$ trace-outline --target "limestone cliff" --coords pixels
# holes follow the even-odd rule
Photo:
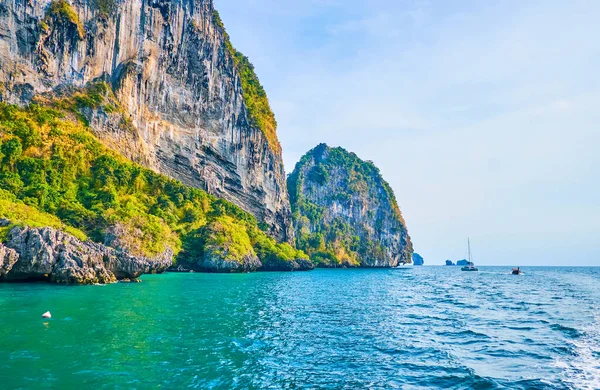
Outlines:
[[[0,101],[24,105],[39,95],[51,96],[68,93],[74,88],[81,88],[93,81],[103,80],[110,85],[129,126],[120,126],[121,120],[115,120],[113,106],[94,107],[80,113],[104,142],[131,159],[164,174],[233,202],[265,223],[276,238],[287,241],[294,239],[280,147],[275,132],[276,123],[265,94],[248,60],[233,48],[211,0],[3,0],[0,4]]]
[[[381,176],[378,169],[370,162],[361,161],[356,155],[341,148],[331,148],[323,143],[303,156],[288,179],[288,188],[292,205],[298,247],[308,253],[316,264],[327,267],[392,267],[402,262],[410,263],[413,251],[411,242],[406,226],[391,189]]]

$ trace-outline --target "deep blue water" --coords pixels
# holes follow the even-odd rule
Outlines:
[[[150,388],[350,388],[441,388],[506,389],[600,388],[600,268],[524,268],[525,276],[509,276],[510,267],[481,267],[478,273],[461,272],[459,267],[417,267],[410,270],[318,270],[306,273],[263,273],[238,275],[172,274],[143,276],[143,283],[72,287],[43,284],[0,284],[0,388]],[[41,314],[50,309],[53,319],[41,320]]]

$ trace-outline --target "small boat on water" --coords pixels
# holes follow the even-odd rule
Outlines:
[[[462,271],[469,271],[473,272],[474,271],[478,271],[478,268],[477,268],[472,260],[471,250],[470,245],[470,240],[468,237],[468,261],[467,265],[462,267],[461,270]]]
[[[516,267],[518,268],[513,268],[511,274],[514,275],[522,275],[522,270],[521,272],[520,267]]]
[[[478,271],[478,268],[472,262],[468,264],[470,265],[464,266],[460,269],[463,271]]]

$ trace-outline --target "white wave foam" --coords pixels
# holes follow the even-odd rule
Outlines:
[[[593,322],[588,326],[582,330],[582,336],[576,339],[567,341],[572,345],[574,356],[562,357],[556,360],[553,365],[563,371],[562,379],[564,383],[577,389],[593,390],[600,388],[600,316],[596,316]]]

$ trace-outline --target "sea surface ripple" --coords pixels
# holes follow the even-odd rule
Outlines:
[[[516,389],[600,389],[600,268],[529,267],[522,276],[509,275],[509,267],[481,267],[478,273],[461,272],[459,267],[417,267],[409,270],[318,270],[306,273],[263,273],[236,275],[172,274],[143,276],[143,283],[72,287],[43,284],[0,284],[0,387],[5,388],[221,388],[264,388],[387,389],[391,388]],[[39,318],[47,309],[53,313],[50,321]]]

